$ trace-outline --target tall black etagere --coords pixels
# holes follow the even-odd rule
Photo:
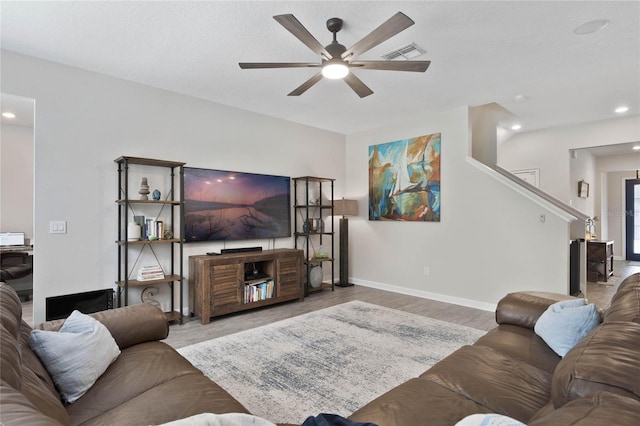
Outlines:
[[[308,176],[294,178],[294,222],[295,248],[303,249],[305,258],[304,271],[306,276],[305,287],[305,296],[312,292],[318,291],[329,288],[333,291],[335,287],[335,254],[334,239],[335,235],[334,224],[334,179]],[[312,269],[329,265],[331,269],[330,281],[322,280],[321,284],[312,280]]]
[[[183,221],[178,219],[184,217],[184,201],[182,191],[184,177],[183,172],[184,162],[168,161],[136,157],[122,156],[114,160],[118,166],[118,196],[116,201],[118,205],[118,238],[116,242],[118,246],[118,298],[119,306],[129,306],[129,291],[131,287],[141,287],[167,284],[170,288],[170,310],[164,314],[170,322],[178,320],[183,324],[183,284],[184,280],[183,261],[183,244],[184,226]],[[170,188],[167,196],[163,199],[156,200],[152,199],[144,200],[133,198],[138,192],[130,191],[129,170],[130,166],[149,166],[167,168],[170,174]],[[158,207],[158,216],[165,207],[169,207],[169,223],[163,223],[165,231],[169,231],[168,236],[161,235],[159,239],[150,240],[144,239],[129,241],[128,225],[134,214],[133,206],[141,207],[150,205]],[[152,251],[153,255],[157,258],[154,248],[169,246],[170,256],[170,265],[163,265],[164,278],[140,281],[131,277],[134,265],[130,265],[129,258],[129,251],[134,250],[140,254],[146,248]],[[179,287],[179,306],[176,310],[174,299],[174,288],[177,283]],[[180,232],[176,232],[178,222]]]

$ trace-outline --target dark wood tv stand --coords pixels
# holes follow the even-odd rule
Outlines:
[[[276,249],[259,252],[234,253],[214,256],[204,255],[189,256],[189,307],[191,315],[199,315],[203,324],[208,324],[213,317],[296,299],[304,301],[304,290],[302,276],[303,254],[302,250],[290,249]]]

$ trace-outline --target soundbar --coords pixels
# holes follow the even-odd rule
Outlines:
[[[249,252],[262,251],[262,247],[258,246],[256,247],[252,247],[234,248],[224,249],[220,250],[221,254],[238,253]]]

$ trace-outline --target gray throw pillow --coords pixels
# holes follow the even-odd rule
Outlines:
[[[78,311],[73,311],[58,332],[33,329],[30,335],[30,346],[38,356],[52,378],[64,401],[68,403],[73,403],[88,391],[95,382],[106,370],[110,364],[116,360],[120,353],[119,348],[107,328],[95,319]]]
[[[534,328],[535,333],[544,340],[550,348],[560,356],[563,357],[578,343],[600,323],[600,317],[594,304],[585,305],[585,299],[579,298],[577,299],[565,300],[552,304],[540,317],[537,321]]]

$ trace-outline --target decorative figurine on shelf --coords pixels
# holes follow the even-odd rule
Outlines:
[[[152,198],[157,201],[160,200],[161,196],[161,192],[157,189],[155,189],[152,194]]]
[[[155,298],[159,293],[159,289],[155,287],[147,287],[142,291],[141,295],[141,299],[143,303],[145,303],[153,305],[159,308],[161,308],[161,306],[160,302],[156,299]]]
[[[148,200],[148,195],[150,192],[148,182],[146,177],[142,177],[141,186],[140,184],[140,189],[138,192],[141,196],[140,195],[140,200]]]

